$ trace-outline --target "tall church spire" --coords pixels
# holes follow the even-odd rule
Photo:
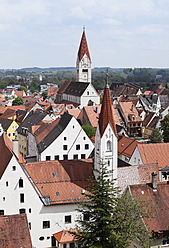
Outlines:
[[[78,52],[77,60],[76,65],[76,74],[77,79],[76,80],[80,82],[90,82],[91,84],[91,59],[88,47],[85,31],[85,28],[83,28],[83,31],[81,40]]]
[[[109,122],[111,126],[117,138],[118,136],[116,129],[115,123],[112,110],[112,106],[111,102],[110,91],[108,84],[108,81],[105,86],[103,97],[101,111],[99,118],[99,128],[101,137],[102,137],[106,128]]]
[[[101,110],[95,136],[95,151],[94,168],[99,171],[100,169],[100,162],[106,163],[108,170],[112,171],[114,172],[109,174],[109,180],[118,178],[117,177],[117,139],[118,135],[116,129],[115,121],[113,117],[112,105],[111,103],[110,90],[108,84],[108,79],[107,81],[104,90],[104,91]],[[96,178],[97,177],[97,173],[95,173]]]

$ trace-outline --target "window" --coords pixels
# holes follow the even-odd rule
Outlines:
[[[140,159],[138,159],[138,164],[140,164]]]
[[[77,145],[76,146],[76,150],[80,150],[80,144],[79,144]]]
[[[59,196],[60,196],[60,192],[56,192],[56,195]]]
[[[15,136],[15,133],[13,133],[13,136]]]
[[[24,209],[19,209],[19,213],[21,214],[26,213],[26,210]]]
[[[12,166],[12,170],[15,171],[16,171],[16,166]]]
[[[59,155],[55,155],[54,159],[55,157],[55,160],[59,160]]]
[[[82,69],[82,72],[88,72],[88,69]]]
[[[85,159],[86,157],[86,155],[85,154],[81,154],[81,159]]]
[[[67,145],[63,145],[63,150],[67,150]]]
[[[29,230],[31,230],[31,222],[29,222]]]
[[[108,160],[108,166],[110,166],[110,160]]]
[[[23,179],[20,178],[19,181],[19,188],[23,188]]]
[[[6,187],[8,187],[8,181],[6,181]]]
[[[63,248],[67,248],[67,244],[63,244]]]
[[[29,213],[31,213],[31,208],[29,208]]]
[[[51,160],[51,156],[46,156],[46,161]]]
[[[89,95],[89,91],[88,90],[87,95]]]
[[[8,137],[11,137],[11,133],[8,133]]]
[[[74,243],[70,243],[70,248],[75,248],[75,244]]]
[[[57,172],[54,172],[53,175],[55,177],[57,177]]]
[[[5,197],[3,197],[3,201],[5,201]]]
[[[89,221],[89,214],[84,214],[83,219],[85,221]]]
[[[63,155],[63,160],[68,160],[68,155]]]
[[[111,140],[107,141],[107,151],[111,151],[111,141],[109,141]]]
[[[136,163],[136,156],[134,159],[134,163]]]
[[[44,239],[44,237],[42,236],[38,239],[41,241],[45,240]]]
[[[50,221],[43,221],[43,229],[50,228]]]
[[[74,154],[73,157],[73,159],[78,159],[78,154]]]
[[[89,144],[85,144],[85,149],[88,150],[89,148]]]
[[[67,140],[67,137],[64,137],[64,140]]]
[[[65,216],[65,223],[68,224],[66,223],[71,223],[71,215],[67,215],[69,216]]]
[[[0,210],[0,215],[4,215],[4,210]]]
[[[22,192],[20,195],[20,203],[24,203],[24,194]]]

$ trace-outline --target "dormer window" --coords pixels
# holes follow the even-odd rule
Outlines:
[[[107,151],[111,151],[112,150],[111,145],[111,141],[109,139],[107,142]]]

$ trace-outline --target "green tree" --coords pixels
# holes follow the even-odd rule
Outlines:
[[[96,132],[96,128],[92,126],[88,125],[83,125],[82,127],[83,129],[86,133],[90,139],[94,136]]]
[[[23,98],[18,96],[17,99],[16,97],[14,101],[13,99],[12,106],[23,105],[24,103]]]
[[[163,132],[163,138],[164,142],[169,142],[169,114],[168,114],[163,118],[165,119],[161,120],[161,124]]]
[[[27,88],[24,86],[19,86],[21,87],[17,90],[22,91],[23,91],[27,92]]]
[[[158,128],[154,128],[152,131],[151,136],[150,134],[149,138],[152,144],[153,143],[162,143],[162,138],[163,138],[161,133],[160,133]]]
[[[149,234],[142,221],[141,222],[140,213],[142,217],[145,211],[143,207],[147,204],[141,205],[137,204],[133,199],[128,191],[121,195],[119,189],[115,186],[116,182],[113,180],[107,180],[111,172],[107,170],[104,163],[100,163],[100,170],[96,172],[98,176],[96,180],[92,179],[90,181],[90,185],[87,189],[89,190],[85,194],[85,198],[83,202],[80,203],[78,210],[82,217],[77,222],[78,233],[74,233],[75,237],[79,244],[83,248],[125,248],[129,247],[131,242],[137,238],[139,238],[142,247],[148,247],[149,239]]]
[[[42,93],[43,99],[44,100],[47,98],[48,94],[48,92],[47,91],[43,91]]]

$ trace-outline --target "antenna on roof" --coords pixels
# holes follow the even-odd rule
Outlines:
[[[106,79],[107,77],[105,88],[109,88],[108,79],[108,68],[106,71]]]

